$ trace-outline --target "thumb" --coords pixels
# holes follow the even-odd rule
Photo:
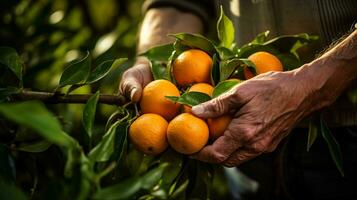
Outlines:
[[[217,117],[229,112],[230,110],[235,108],[238,106],[238,102],[236,101],[235,96],[230,93],[226,93],[222,95],[209,101],[203,103],[192,107],[192,113],[199,117],[206,118],[212,118]]]
[[[128,97],[131,101],[136,102],[137,102],[140,100],[142,92],[142,88],[141,84],[136,77],[129,77],[125,79],[124,79],[120,85],[120,89],[121,93]]]

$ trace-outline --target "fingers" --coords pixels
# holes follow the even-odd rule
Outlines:
[[[119,88],[120,92],[129,98],[134,102],[138,102],[140,100],[143,88],[144,87],[151,81],[152,81],[152,78],[149,61],[146,62],[140,61],[140,63],[127,70],[123,75],[122,78]]]
[[[204,162],[215,163],[220,163],[226,160],[234,151],[238,149],[240,145],[236,141],[231,138],[224,135],[220,137],[211,145],[209,145],[205,147],[200,151],[197,153],[190,156],[191,158],[199,160]]]
[[[206,102],[192,107],[192,112],[199,117],[204,118],[210,118],[217,117],[224,114],[224,113],[228,113],[231,109],[234,109],[238,107],[242,104],[241,101],[240,97],[236,94],[236,90],[231,90],[231,92],[228,92],[218,97]]]
[[[222,164],[227,167],[234,167],[239,165],[242,163],[252,159],[261,154],[261,152],[256,152],[249,149],[242,148],[237,150],[229,157],[229,158],[225,160]]]

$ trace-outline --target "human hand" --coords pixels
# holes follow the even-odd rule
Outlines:
[[[139,58],[138,58],[133,67],[125,71],[122,77],[121,81],[119,85],[119,89],[120,93],[124,95],[134,102],[138,102],[140,100],[143,88],[150,82],[153,80],[150,67],[150,61],[145,58],[141,57]]]
[[[297,77],[293,71],[288,72],[271,72],[259,75],[235,87],[226,93],[212,100],[193,107],[192,112],[196,115],[203,118],[210,118],[217,117],[226,113],[231,113],[234,117],[222,136],[215,140],[214,143],[205,147],[199,152],[191,156],[192,158],[211,163],[220,163],[226,166],[231,167],[236,166],[263,153],[272,152],[280,142],[301,119],[317,108],[313,105],[314,92],[309,81],[304,81]]]

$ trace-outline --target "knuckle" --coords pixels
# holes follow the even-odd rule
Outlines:
[[[225,161],[226,160],[226,156],[222,154],[217,152],[213,152],[211,155],[211,158],[213,159],[211,159],[213,163],[221,163]]]

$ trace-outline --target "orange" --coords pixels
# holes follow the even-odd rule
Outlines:
[[[159,115],[155,114],[143,114],[134,121],[131,125],[129,129],[129,136],[132,143],[136,149],[146,154],[151,155],[157,155],[163,152],[168,146],[166,135],[167,127],[168,127],[168,123],[164,118]]]
[[[279,59],[275,56],[267,52],[265,52],[261,51],[263,52],[258,52],[254,53],[247,58],[254,63],[256,67],[256,73],[259,74],[260,74],[271,71],[283,71],[283,66]],[[254,77],[254,75],[252,71],[247,67],[245,67],[244,70],[244,75],[246,79],[250,79],[250,78]]]
[[[180,153],[185,154],[192,154],[197,152],[205,146],[208,141],[209,135],[209,130],[207,125],[205,121],[191,114],[187,113],[182,113],[176,117],[169,123],[167,131],[167,138],[169,143],[173,149]]]
[[[195,49],[191,49],[186,51],[185,51],[178,56],[175,60],[172,67],[174,77],[177,82],[180,86],[186,86],[195,83],[210,83],[211,76],[212,60],[210,56],[205,52],[201,50]]]
[[[211,96],[214,88],[210,84],[204,83],[197,83],[190,87],[189,92],[201,92],[206,94],[210,96]],[[191,108],[188,106],[184,105],[183,110],[184,108],[184,112],[189,113],[191,112]]]
[[[208,119],[207,122],[209,129],[210,139],[213,141],[217,139],[218,137],[222,136],[224,132],[230,123],[232,119],[233,118],[229,115],[222,115],[221,117]]]
[[[177,115],[179,111],[180,105],[169,100],[164,96],[180,96],[180,92],[174,84],[166,80],[156,80],[151,82],[143,89],[142,96],[140,102],[140,106],[143,113],[153,113],[158,114],[165,118],[165,119],[170,120]]]

